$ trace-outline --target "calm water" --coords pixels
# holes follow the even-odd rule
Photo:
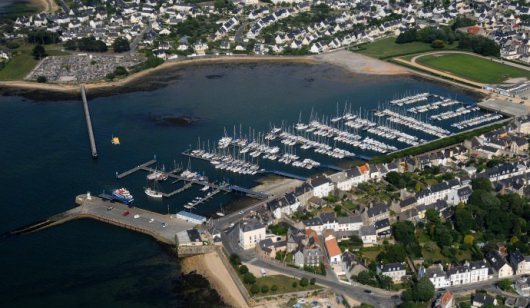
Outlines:
[[[0,183],[2,193],[0,231],[5,232],[73,207],[75,196],[88,190],[96,194],[122,186],[129,188],[135,197],[137,206],[164,213],[178,211],[201,192],[195,187],[169,200],[151,201],[142,192],[147,184],[144,173],[140,172],[119,181],[115,180],[115,172],[127,170],[156,156],[160,167],[172,168],[176,164],[188,165],[188,160],[178,153],[195,144],[200,135],[202,142],[218,140],[225,126],[230,133],[235,125],[248,131],[248,125],[263,131],[268,129],[270,123],[297,122],[300,111],[307,119],[312,108],[319,113],[336,114],[336,103],[351,102],[354,107],[372,108],[399,95],[428,91],[468,102],[473,101],[470,97],[439,85],[403,77],[350,76],[326,66],[291,65],[242,66],[210,66],[189,68],[178,72],[179,78],[166,87],[155,91],[130,93],[104,98],[89,98],[92,118],[100,158],[95,161],[91,159],[82,106],[79,101],[53,101],[37,102],[18,97],[0,97],[0,141],[2,145]],[[178,265],[161,247],[148,237],[96,222],[80,220],[37,233],[1,242],[0,299],[9,307],[34,305],[93,306],[97,304],[139,306],[170,306],[176,303],[171,297],[172,280],[178,273]],[[207,163],[191,160],[192,169],[206,173],[212,179],[225,180],[249,187],[253,186],[255,178],[218,172]],[[232,199],[230,195],[222,195],[198,207],[197,213],[207,215]],[[181,126],[161,125],[157,120],[166,116],[185,116],[196,120],[191,125]],[[121,137],[121,146],[110,145],[112,135]],[[161,186],[166,192],[176,188],[169,181]]]

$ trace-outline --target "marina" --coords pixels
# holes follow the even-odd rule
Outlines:
[[[273,174],[300,179],[305,177],[275,168],[263,168],[262,164],[300,168],[310,170],[316,168],[338,170],[333,164],[322,164],[322,157],[328,157],[335,160],[350,159],[369,159],[374,156],[391,153],[407,148],[421,145],[439,138],[443,138],[467,129],[493,123],[505,117],[497,113],[486,113],[474,104],[465,104],[458,100],[427,92],[407,96],[379,105],[377,109],[353,111],[350,104],[344,104],[344,111],[340,114],[338,103],[336,116],[319,115],[312,110],[308,122],[304,122],[300,112],[297,124],[282,122],[279,126],[270,124],[270,130],[263,132],[257,131],[249,127],[248,134],[243,134],[241,124],[238,133],[234,125],[233,135],[228,135],[225,127],[222,137],[211,148],[209,143],[201,145],[200,138],[196,148],[181,152],[185,156],[209,162],[215,169],[246,175]],[[315,157],[301,157],[309,154],[309,150],[315,153]],[[436,120],[439,124],[431,124],[428,120]],[[405,108],[413,103],[415,107]]]

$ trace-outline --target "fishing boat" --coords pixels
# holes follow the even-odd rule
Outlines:
[[[112,199],[119,202],[126,204],[131,204],[134,200],[133,196],[130,193],[127,189],[123,188],[121,188],[114,190],[112,193]]]
[[[154,190],[150,188],[145,188],[145,190],[144,191],[147,196],[154,198],[162,198],[163,196],[164,195],[160,192]]]

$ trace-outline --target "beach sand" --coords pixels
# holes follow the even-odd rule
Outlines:
[[[294,179],[287,179],[282,177],[274,176],[270,176],[258,180],[261,184],[256,186],[252,188],[252,190],[263,193],[271,195],[275,195],[277,196],[282,195],[300,185],[304,182]]]
[[[320,63],[328,63],[340,67],[349,71],[349,72],[361,74],[384,75],[389,75],[410,74],[406,69],[397,65],[384,61],[372,58],[361,54],[355,53],[343,49],[341,50],[335,51],[312,56],[314,60]]]
[[[240,292],[220,258],[216,251],[204,255],[200,255],[186,258],[182,260],[182,268],[184,273],[188,273],[194,271],[208,279],[211,285],[219,294],[225,303],[233,307],[249,307]]]
[[[56,0],[29,0],[31,6],[36,7],[39,11],[40,12],[54,12],[58,10],[59,8],[55,1]]]

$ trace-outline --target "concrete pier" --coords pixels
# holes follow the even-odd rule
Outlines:
[[[89,218],[146,234],[151,236],[159,241],[173,246],[177,244],[175,237],[177,233],[194,227],[194,224],[176,218],[176,215],[166,215],[153,212],[134,207],[130,208],[126,205],[116,202],[111,202],[98,197],[88,197],[84,194],[76,197],[75,201],[78,206],[62,213],[55,215],[31,225],[23,227],[9,233],[6,237],[20,235],[33,232],[40,230],[75,219],[84,218]]]
[[[84,109],[88,132],[91,149],[93,159],[97,159],[98,158],[97,147],[96,149],[95,139],[92,126],[90,114],[86,97],[86,94],[84,85],[81,85],[81,93]]]

